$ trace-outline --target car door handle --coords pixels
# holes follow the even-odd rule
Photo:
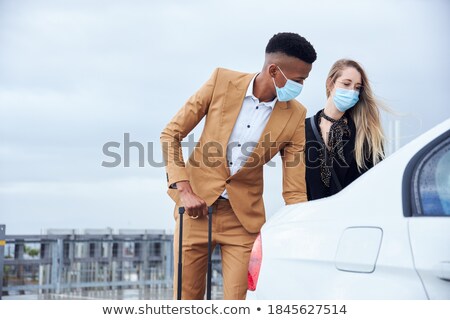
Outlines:
[[[443,261],[438,264],[436,269],[438,277],[443,280],[450,281],[450,261]]]

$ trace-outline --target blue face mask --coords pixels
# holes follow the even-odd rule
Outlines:
[[[279,67],[277,66],[280,71],[282,74],[286,79],[287,80],[285,84],[282,88],[280,88],[276,86],[274,78],[272,78],[276,91],[277,97],[279,101],[287,101],[291,100],[295,98],[301,93],[303,86],[303,85],[287,78]]]
[[[349,90],[340,88],[336,88],[335,94],[334,95],[333,100],[337,109],[341,112],[344,112],[349,109],[353,107],[359,100],[359,92],[354,90]]]

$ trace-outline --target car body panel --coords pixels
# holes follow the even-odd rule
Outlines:
[[[415,266],[420,276],[429,298],[432,299],[450,299],[450,217],[416,217],[409,220],[409,230],[411,241],[411,246],[414,257]]]

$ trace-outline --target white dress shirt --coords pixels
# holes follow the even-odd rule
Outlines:
[[[254,81],[257,75],[255,75],[251,81],[248,88],[240,111],[228,142],[226,155],[227,157],[227,163],[230,171],[230,175],[233,175],[240,170],[247,160],[260,139],[262,133],[269,119],[277,99],[277,98],[270,102],[261,102],[253,94],[253,89]],[[221,196],[227,198],[228,196],[226,189],[225,189]]]

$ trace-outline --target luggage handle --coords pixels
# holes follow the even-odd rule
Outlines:
[[[178,210],[179,216],[179,231],[178,264],[177,266],[178,270],[177,275],[178,275],[177,279],[178,283],[177,288],[177,300],[181,300],[182,286],[182,253],[183,231],[183,216],[185,212],[185,208],[180,206]],[[213,206],[208,207],[208,255],[207,288],[207,292],[206,294],[207,300],[211,300],[211,289],[212,267],[212,218]]]

